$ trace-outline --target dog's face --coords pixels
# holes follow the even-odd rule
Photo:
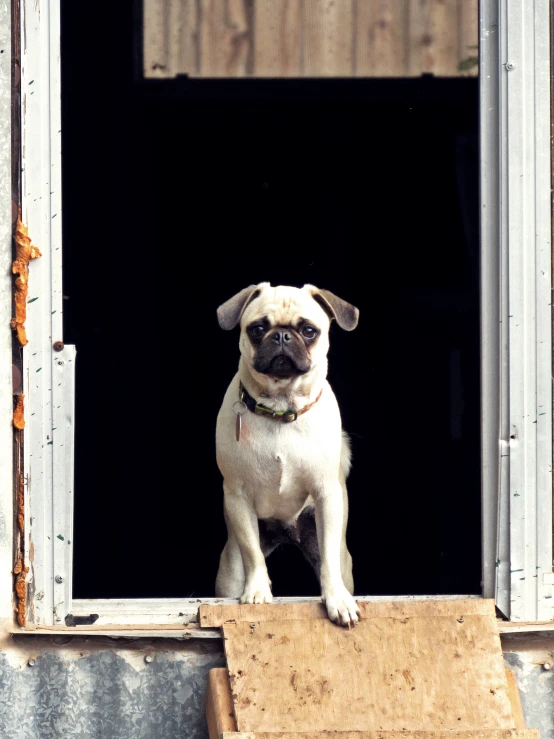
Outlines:
[[[241,328],[240,349],[243,358],[256,373],[283,380],[306,374],[325,363],[329,347],[328,333],[331,320],[336,319],[338,324],[349,331],[356,327],[358,319],[358,310],[333,294],[307,284],[302,289],[285,286],[272,287],[269,283],[262,283],[245,289],[218,308],[218,318],[221,327],[228,330],[240,323]]]
[[[328,336],[330,321],[326,313],[310,294],[302,289],[281,286],[273,288],[264,285],[257,296],[246,306],[241,321],[241,333],[240,348],[243,357],[257,372],[281,379],[289,378],[307,373],[326,357],[329,345]]]

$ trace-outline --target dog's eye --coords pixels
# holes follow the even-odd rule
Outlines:
[[[252,327],[251,326],[250,331],[251,335],[255,338],[260,338],[265,332],[265,328],[261,325],[256,325]]]
[[[316,329],[309,325],[304,325],[301,331],[301,332],[304,337],[310,339],[314,338],[316,334]]]

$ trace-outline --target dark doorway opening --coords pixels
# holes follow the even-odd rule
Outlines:
[[[333,291],[361,308],[360,326],[352,334],[332,330],[329,378],[341,405],[344,426],[353,440],[353,468],[349,482],[350,508],[349,542],[358,594],[479,593],[481,576],[478,234],[478,91],[476,79],[277,81],[139,81],[135,75],[132,4],[100,5],[94,12],[66,0],[62,4],[62,31],[65,342],[77,345],[74,597],[211,597],[224,534],[221,479],[215,463],[214,437],[216,413],[238,362],[238,334],[219,330],[214,309],[251,282],[301,285],[308,282]],[[283,548],[268,562],[275,595],[317,595],[317,584],[298,551]]]

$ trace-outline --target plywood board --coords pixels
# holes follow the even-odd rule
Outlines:
[[[421,604],[425,616],[419,617],[412,604],[403,603],[396,606],[396,616],[365,617],[352,631],[338,627],[326,619],[235,622],[222,624],[236,722],[239,731],[316,731],[502,729],[515,728],[498,634],[494,615],[456,615],[440,615],[429,613],[428,603]],[[398,617],[401,606],[412,609],[412,614]],[[387,605],[390,614],[394,604],[371,604],[372,608]]]
[[[326,607],[320,602],[306,602],[308,603],[236,604],[204,604],[199,607],[199,626],[213,628],[222,626],[224,622],[240,621],[327,619]],[[416,615],[420,618],[431,616],[441,616],[454,615],[462,618],[466,615],[480,615],[495,616],[494,600],[478,599],[468,599],[466,600],[420,600],[384,601],[358,601],[362,619],[381,617],[386,617],[402,619]]]

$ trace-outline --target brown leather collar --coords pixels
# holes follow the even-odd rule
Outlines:
[[[249,410],[257,415],[262,415],[284,423],[289,423],[295,421],[301,415],[305,413],[313,407],[319,400],[322,394],[322,389],[314,401],[298,411],[289,410],[281,411],[275,411],[260,404],[249,394],[241,382],[240,385],[240,399],[246,406]]]

